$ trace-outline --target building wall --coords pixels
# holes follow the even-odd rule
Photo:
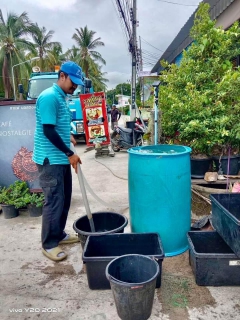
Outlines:
[[[240,20],[240,0],[235,0],[234,2],[229,5],[225,11],[221,13],[216,22],[216,27],[222,26],[225,30],[229,28],[234,22]],[[177,64],[178,65],[180,64],[183,56],[183,52],[182,52],[176,56],[173,62]],[[214,16],[218,13],[214,11],[218,10],[217,9],[220,10],[220,7],[216,9],[212,8],[211,12],[211,16],[213,20]],[[239,55],[236,59],[235,65],[238,66],[240,65],[240,60]],[[191,44],[184,49],[186,50]]]
[[[155,72],[160,73],[163,68],[159,63],[162,59],[166,60],[170,63],[173,63],[177,61],[178,65],[180,63],[182,52],[185,48],[191,44],[192,40],[189,35],[190,30],[192,27],[194,22],[194,18],[197,8],[191,16],[167,49],[160,58],[156,64],[150,72]],[[216,27],[221,25],[225,29],[229,28],[234,22],[240,19],[240,0],[203,0],[204,2],[209,3],[210,7],[211,7],[210,12],[211,19],[217,19]]]
[[[216,24],[216,26],[222,26],[224,30],[225,29],[229,28],[234,22],[240,19],[240,0],[235,0],[218,18]]]

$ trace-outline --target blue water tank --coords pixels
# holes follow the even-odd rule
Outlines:
[[[134,147],[128,150],[129,156],[128,179],[130,214],[131,229],[133,233],[158,232],[162,241],[165,256],[174,256],[182,253],[188,249],[187,233],[190,229],[191,219],[191,186],[190,163],[190,156],[191,148],[185,146],[175,145],[156,145],[152,146]]]

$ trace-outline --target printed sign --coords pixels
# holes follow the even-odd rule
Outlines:
[[[86,144],[89,146],[99,143],[103,145],[107,145],[110,144],[110,141],[108,125],[108,121],[105,96],[104,92],[95,92],[97,93],[85,94],[80,94],[80,97],[83,114],[84,127],[86,138]]]
[[[31,189],[39,189],[38,176],[38,172],[36,164],[32,160],[33,145],[35,126],[35,103],[32,101],[27,101],[25,102],[5,102],[0,104],[0,149],[1,147],[0,156],[0,186],[8,186],[17,180],[26,181]]]

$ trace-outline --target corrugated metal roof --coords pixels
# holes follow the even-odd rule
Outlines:
[[[179,32],[175,38],[166,50],[162,55],[156,64],[151,71],[152,73],[157,72],[159,73],[163,69],[160,64],[161,59],[162,60],[166,60],[170,63],[172,63],[177,56],[192,42],[192,40],[189,35],[191,29],[193,25],[194,21],[195,14],[198,9],[196,9],[192,15],[190,17],[186,23]],[[210,16],[212,20],[216,19],[220,16],[223,11],[225,11],[228,6],[236,0],[205,0],[202,2],[209,3],[210,7]]]

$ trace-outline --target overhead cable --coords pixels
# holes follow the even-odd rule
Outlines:
[[[179,3],[163,0],[158,0],[158,1],[167,3],[181,6],[191,6],[198,7],[198,5],[186,4]]]

